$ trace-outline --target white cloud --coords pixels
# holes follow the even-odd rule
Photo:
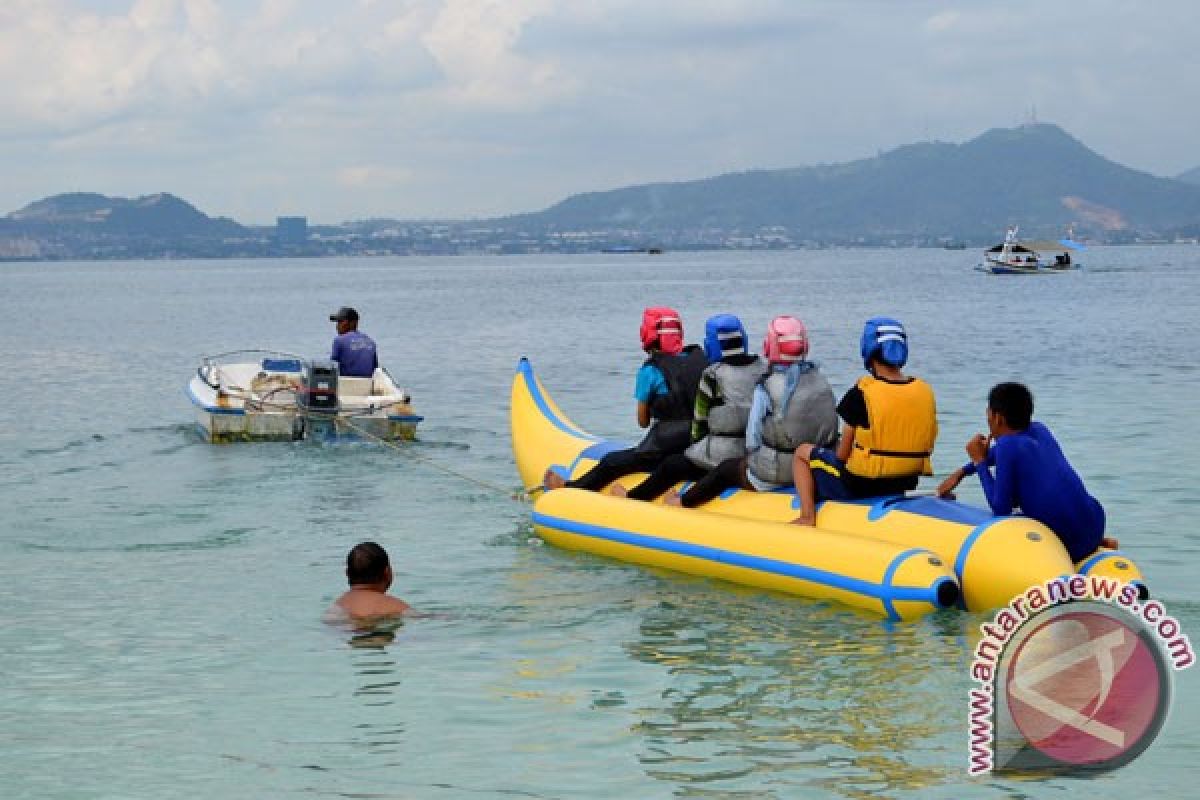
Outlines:
[[[448,93],[445,100],[460,107],[503,110],[530,110],[575,91],[575,82],[551,61],[530,59],[515,52],[515,46],[525,24],[554,7],[550,0],[447,0],[431,27],[420,39],[441,68],[447,82]]]
[[[97,123],[126,114],[163,112],[189,114],[253,102],[267,107],[293,98],[332,93],[354,94],[363,87],[382,87],[401,92],[424,89],[428,99],[468,109],[532,109],[570,92],[573,82],[549,59],[526,58],[514,50],[525,23],[554,7],[548,0],[461,0],[327,5],[315,12],[288,0],[265,0],[254,7],[225,8],[211,0],[137,0],[125,14],[104,15],[80,12],[62,0],[14,0],[0,9],[0,100],[14,112],[0,119],[0,133],[44,133]]]
[[[938,34],[952,31],[960,21],[961,15],[955,11],[946,11],[938,13],[927,19],[924,25],[925,30],[931,33]]]
[[[393,187],[403,184],[411,179],[412,173],[410,169],[376,165],[355,165],[341,168],[336,172],[336,180],[339,185],[348,188],[359,189],[367,187]]]

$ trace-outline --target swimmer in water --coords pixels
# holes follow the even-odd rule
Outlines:
[[[349,620],[358,623],[399,616],[412,609],[402,600],[386,593],[394,579],[387,552],[375,542],[363,542],[351,549],[347,556],[346,575],[350,588],[338,598],[326,614],[326,620],[334,622]]]

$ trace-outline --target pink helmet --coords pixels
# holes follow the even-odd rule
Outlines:
[[[684,346],[682,324],[678,312],[668,307],[651,307],[644,309],[642,323],[640,329],[640,337],[643,349],[648,350],[655,346],[664,353],[672,355],[680,353]]]
[[[763,346],[763,352],[770,364],[791,364],[805,359],[809,350],[809,343],[807,330],[801,321],[791,316],[784,315],[776,317],[770,322]]]

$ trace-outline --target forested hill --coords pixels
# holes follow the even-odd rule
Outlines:
[[[82,235],[89,232],[98,235],[140,236],[157,239],[175,239],[191,237],[207,238],[246,235],[246,229],[230,219],[209,217],[178,197],[165,192],[129,199],[93,193],[76,192],[57,195],[40,200],[8,215],[7,220],[12,227],[32,232],[50,229],[64,235]]]
[[[963,144],[932,142],[907,145],[875,157],[841,164],[736,173],[687,182],[650,184],[572,196],[544,211],[507,218],[505,224],[545,230],[597,230],[621,228],[652,232],[708,228],[755,230],[777,226],[796,236],[827,241],[894,235],[952,235],[958,237],[998,237],[1009,224],[1018,223],[1026,233],[1057,233],[1070,223],[1099,232],[1129,230],[1156,232],[1200,224],[1200,186],[1131,169],[1106,159],[1054,125],[1040,124],[989,131]]]

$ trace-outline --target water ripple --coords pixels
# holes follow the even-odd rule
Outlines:
[[[16,544],[26,551],[68,553],[137,552],[203,551],[235,545],[260,528],[248,527],[240,528],[228,528],[209,536],[194,540],[163,542],[138,542],[115,545],[107,545],[93,546],[21,541]]]

